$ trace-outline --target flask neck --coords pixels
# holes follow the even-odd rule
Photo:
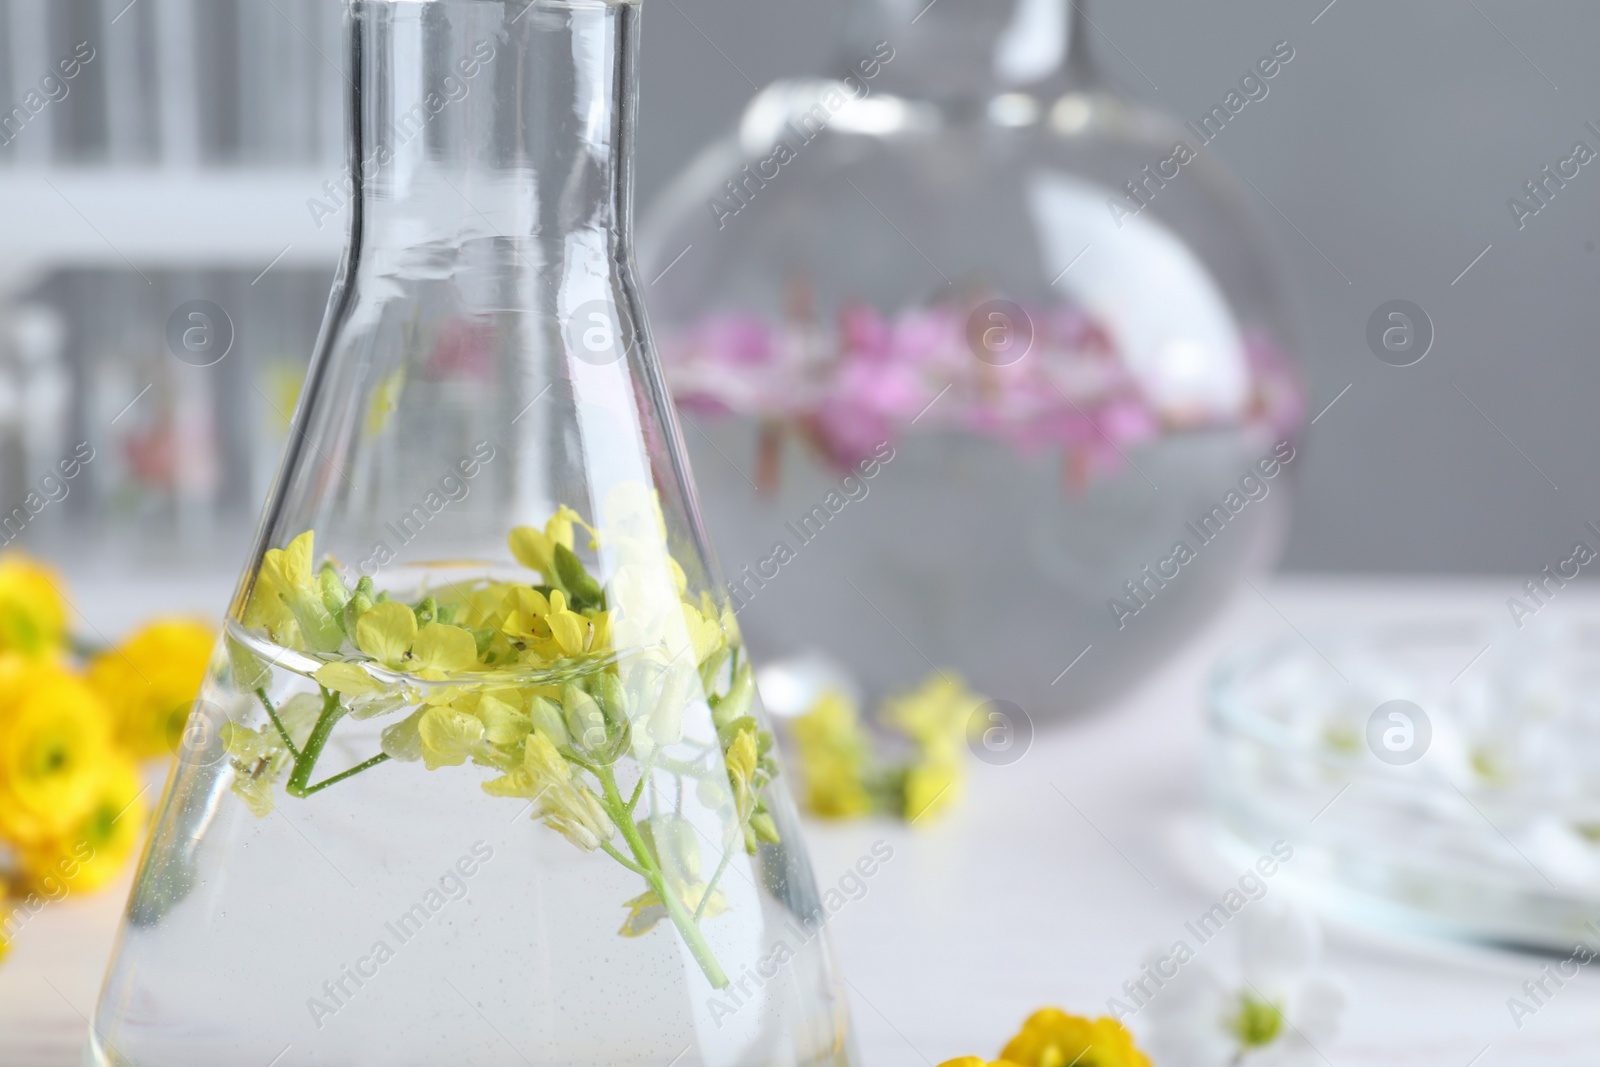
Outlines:
[[[387,254],[433,257],[484,239],[508,240],[537,249],[546,267],[575,248],[623,255],[631,228],[631,159],[636,89],[637,3],[599,0],[350,0],[352,253],[362,265],[385,267]]]
[[[860,0],[852,13],[848,50],[852,66],[879,42],[886,42],[895,52],[875,90],[939,100],[981,99],[1015,88],[1048,84],[1062,88],[1082,87],[1095,80],[1086,33],[1090,29],[1082,0]]]

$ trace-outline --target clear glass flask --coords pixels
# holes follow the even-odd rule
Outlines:
[[[824,917],[745,654],[702,530],[678,431],[642,314],[629,237],[638,4],[595,0],[352,0],[348,8],[351,164],[309,208],[351,234],[280,472],[142,862],[93,1025],[91,1063],[146,1067],[328,1064],[805,1065],[849,1062],[848,1017],[821,926]]]

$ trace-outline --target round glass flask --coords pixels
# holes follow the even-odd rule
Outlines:
[[[822,928],[822,911],[741,640],[701,529],[679,433],[643,319],[629,240],[638,4],[595,0],[352,0],[348,7],[352,195],[315,201],[314,210],[349,225],[349,242],[277,481],[143,859],[93,1025],[93,1063],[123,1067],[312,1064],[844,1064],[850,1061],[847,1015]]]
[[[686,420],[703,502],[746,633],[763,658],[818,648],[848,665],[872,696],[906,686],[936,667],[957,669],[980,690],[1038,717],[1079,709],[1123,693],[1195,632],[1245,577],[1271,563],[1286,525],[1301,409],[1289,319],[1245,189],[1223,170],[1211,141],[1253,118],[1278,78],[1292,77],[1293,48],[1273,50],[1207,114],[1186,125],[1113,89],[1091,57],[1092,22],[1083,0],[858,0],[848,41],[827,77],[784,79],[757,93],[730,134],[701,153],[651,208],[641,232],[641,263],[669,382]]]

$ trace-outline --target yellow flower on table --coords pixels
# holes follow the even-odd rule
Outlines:
[[[1001,1060],[1024,1067],[1150,1067],[1150,1060],[1135,1046],[1131,1033],[1117,1021],[1108,1017],[1091,1019],[1070,1015],[1055,1008],[1045,1008],[1036,1012],[1025,1021],[1021,1031],[1002,1049]]]
[[[115,878],[136,847],[147,812],[142,785],[135,766],[125,758],[111,757],[102,769],[99,782],[88,811],[64,834],[21,850],[22,868],[31,882],[48,884],[47,879],[57,879],[73,892],[93,891]]]
[[[141,629],[120,646],[95,657],[90,663],[89,682],[109,709],[117,740],[136,758],[163,756],[177,748],[205,675],[215,641],[215,632],[208,626],[193,620],[160,618]]]
[[[822,817],[844,819],[864,815],[872,810],[873,800],[865,784],[868,755],[868,741],[854,702],[838,690],[828,690],[809,711],[794,721],[795,753],[806,791],[805,806]]]
[[[973,715],[984,704],[984,698],[968,690],[961,680],[939,672],[914,690],[891,697],[885,701],[883,715],[885,720],[926,749],[957,751],[964,745]]]
[[[902,817],[913,823],[919,823],[924,816],[937,815],[953,807],[963,794],[966,780],[966,768],[959,754],[942,753],[931,756],[925,755],[907,769],[904,780]]]
[[[45,656],[54,652],[63,644],[67,615],[66,603],[60,592],[61,579],[53,570],[15,551],[0,555],[0,653],[15,652],[34,657]]]
[[[886,699],[883,718],[915,742],[918,754],[904,772],[902,817],[922,825],[922,817],[938,814],[954,806],[964,791],[967,774],[966,742],[973,718],[985,699],[969,690],[960,679],[940,672],[914,690]]]
[[[101,789],[104,768],[111,752],[107,713],[97,694],[85,683],[55,663],[10,658],[0,663],[0,836],[23,848],[68,833],[91,807]]]

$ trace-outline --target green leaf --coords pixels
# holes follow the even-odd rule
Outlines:
[[[557,576],[572,600],[575,607],[603,607],[603,592],[598,582],[589,575],[583,564],[569,547],[556,543],[554,550],[554,564]]]

